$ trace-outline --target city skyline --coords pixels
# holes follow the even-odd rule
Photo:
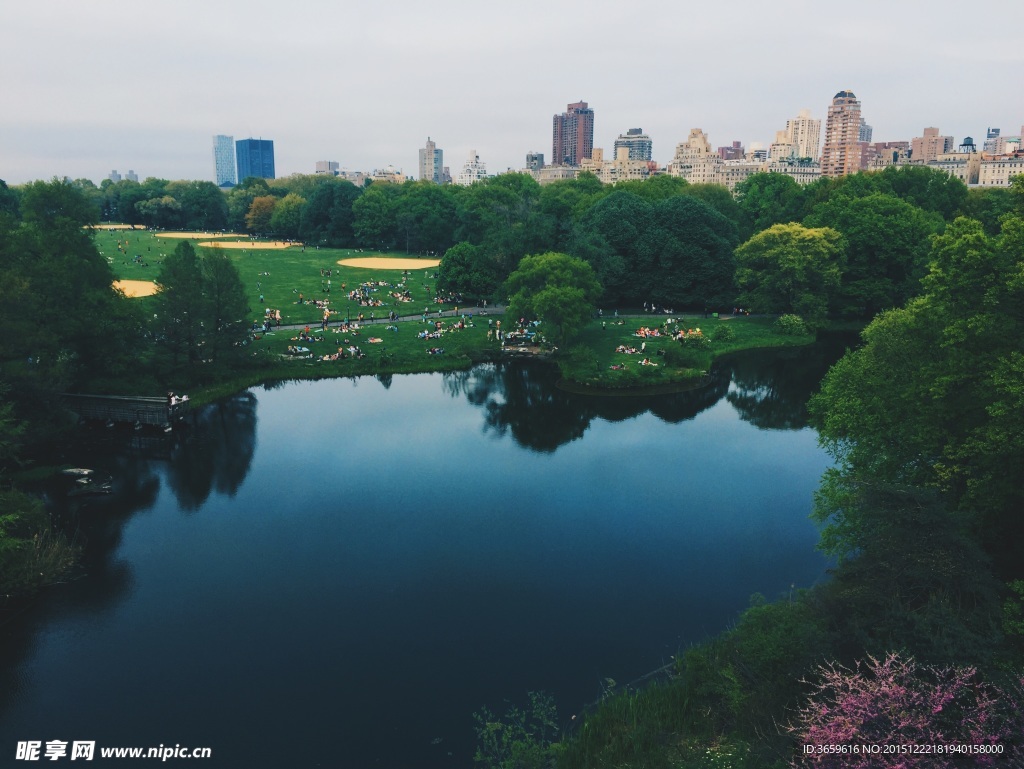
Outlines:
[[[692,128],[701,127],[714,146],[771,144],[776,133],[803,108],[824,124],[832,95],[845,88],[855,92],[877,141],[911,140],[926,126],[938,126],[958,144],[968,135],[981,145],[990,126],[1015,136],[1024,118],[1018,83],[1024,54],[1011,24],[949,23],[962,17],[961,7],[945,0],[932,3],[929,14],[869,0],[856,17],[800,0],[781,0],[772,7],[772,24],[791,17],[795,24],[779,35],[758,5],[740,0],[728,25],[708,20],[680,39],[678,25],[653,23],[625,36],[609,3],[599,3],[581,14],[574,3],[556,7],[527,0],[514,15],[453,0],[427,7],[402,0],[386,7],[341,7],[318,0],[287,9],[264,8],[265,23],[247,30],[246,45],[224,46],[221,32],[236,25],[240,3],[230,0],[213,5],[184,0],[172,18],[151,7],[111,0],[87,6],[64,0],[8,8],[0,37],[9,61],[33,61],[0,81],[5,110],[0,117],[0,177],[12,185],[57,176],[102,180],[112,168],[134,168],[141,178],[212,179],[210,137],[234,126],[236,135],[275,137],[277,176],[313,172],[315,161],[328,158],[353,171],[393,166],[415,177],[419,150],[428,135],[454,159],[476,150],[492,173],[523,169],[527,152],[551,148],[551,116],[581,98],[594,110],[594,146],[610,157],[616,137],[637,125],[652,139],[654,159],[664,166]],[[985,6],[985,19],[1011,18],[1017,4],[998,0]],[[681,15],[676,4],[654,0],[649,17],[668,21]],[[146,66],[131,66],[136,52],[146,54]],[[485,32],[461,38],[462,27]],[[572,40],[587,41],[584,58]],[[115,51],[123,66],[110,66]],[[371,60],[374,66],[345,66]]]

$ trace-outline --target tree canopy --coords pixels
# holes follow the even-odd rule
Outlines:
[[[508,295],[508,312],[512,317],[542,320],[547,334],[557,343],[562,344],[577,334],[593,314],[595,303],[601,292],[601,287],[591,266],[583,260],[562,253],[550,252],[543,254],[524,257],[506,281],[505,288]]]

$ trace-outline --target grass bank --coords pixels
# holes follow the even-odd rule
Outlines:
[[[778,330],[774,317],[734,317],[707,318],[691,316],[672,318],[651,315],[639,317],[611,318],[591,322],[559,362],[563,378],[588,388],[614,390],[648,388],[683,387],[698,382],[710,369],[715,358],[729,353],[758,348],[800,346],[814,342],[814,334],[788,334]],[[673,337],[680,332],[686,334],[683,343]],[[641,365],[646,358],[653,365]],[[646,333],[657,331],[657,336]]]

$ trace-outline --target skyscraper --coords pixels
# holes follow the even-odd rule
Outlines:
[[[240,182],[249,177],[255,177],[269,179],[275,179],[274,151],[273,140],[249,139],[236,141],[237,177]]]
[[[593,147],[594,113],[586,102],[568,103],[566,112],[553,118],[552,165],[561,165],[578,166],[583,158],[591,158]]]
[[[231,186],[236,183],[235,150],[233,136],[217,135],[213,137],[214,182],[220,187]]]
[[[639,128],[632,128],[627,130],[626,134],[619,136],[614,143],[613,148],[613,156],[618,157],[618,149],[623,146],[629,150],[628,160],[641,160],[652,161],[652,140]]]
[[[801,109],[797,117],[787,121],[786,132],[790,141],[795,147],[795,158],[809,158],[817,162],[819,156],[821,121],[810,117],[810,109]]]
[[[445,169],[443,163],[443,150],[437,149],[436,144],[428,137],[425,148],[419,149],[419,179],[430,181],[437,184],[442,184],[445,180]]]
[[[843,90],[836,94],[828,111],[826,122],[825,140],[821,162],[823,176],[841,176],[857,172],[861,165],[861,149],[859,145],[859,138],[861,119],[861,104],[851,90]]]

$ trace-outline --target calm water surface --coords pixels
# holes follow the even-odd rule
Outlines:
[[[524,703],[530,689],[552,692],[564,721],[599,694],[605,677],[625,683],[668,661],[681,647],[728,627],[755,591],[773,597],[821,579],[827,564],[814,550],[818,532],[808,519],[813,491],[827,462],[801,407],[823,371],[829,352],[805,351],[744,356],[724,365],[716,384],[697,392],[647,398],[596,398],[560,392],[547,368],[486,366],[462,373],[296,383],[252,391],[205,410],[173,445],[65,449],[65,461],[111,470],[118,493],[82,503],[53,498],[64,521],[79,528],[87,543],[85,576],[51,592],[0,630],[0,764],[13,757],[17,740],[95,740],[99,746],[209,745],[214,757],[205,767],[470,767],[474,710]]]

